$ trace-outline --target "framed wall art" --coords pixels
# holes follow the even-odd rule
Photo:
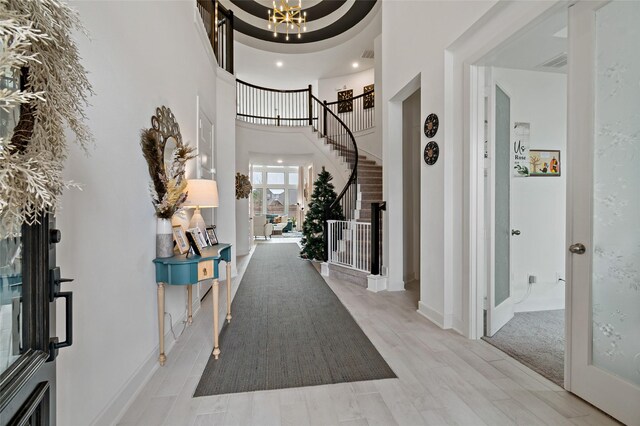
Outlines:
[[[345,113],[353,111],[353,100],[352,102],[353,94],[353,89],[338,91],[338,113]]]
[[[367,109],[374,108],[375,102],[374,84],[364,86],[363,91],[364,95],[363,98],[363,109]]]
[[[560,150],[535,150],[531,149],[529,152],[529,176],[535,177],[544,176],[561,176],[561,154]]]

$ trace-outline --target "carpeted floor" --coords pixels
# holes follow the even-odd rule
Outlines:
[[[564,378],[564,349],[565,345],[564,310],[541,311],[517,313],[506,325],[491,337],[484,337],[483,339],[560,386],[563,386]]]
[[[233,303],[231,324],[224,327],[220,337],[221,356],[216,362],[211,356],[193,396],[201,396],[357,381],[391,378],[397,377],[311,263],[298,257],[300,249],[298,244],[278,244],[258,244],[246,270]]]

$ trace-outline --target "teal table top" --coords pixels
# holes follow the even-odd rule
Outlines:
[[[226,261],[230,261],[230,252],[231,244],[221,243],[216,245],[204,248],[202,256],[195,255],[187,257],[187,255],[174,255],[173,257],[163,258],[157,258],[153,260],[154,263],[166,265],[187,264],[196,263],[207,260],[220,260],[221,258]]]

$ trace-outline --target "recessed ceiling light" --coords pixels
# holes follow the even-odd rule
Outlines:
[[[359,64],[356,62],[355,61],[352,65],[353,68],[358,68]]]
[[[281,61],[277,61],[276,64],[277,67],[281,67],[283,66],[283,62]]]
[[[283,160],[279,159],[277,161],[278,164],[282,164],[283,162]]]

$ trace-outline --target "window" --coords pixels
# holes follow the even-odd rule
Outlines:
[[[289,172],[288,175],[288,184],[297,186],[298,184],[298,173],[296,172]]]
[[[255,185],[259,185],[263,183],[263,172],[259,171],[261,172],[253,172],[252,175],[252,184]]]
[[[298,207],[297,203],[298,201],[297,197],[298,191],[297,189],[288,189],[288,200],[289,208],[288,213],[289,211],[289,216],[296,216],[298,212]]]
[[[262,215],[263,213],[263,195],[264,193],[263,188],[254,188],[252,192],[252,197],[253,209],[254,215]]]
[[[254,215],[274,214],[294,216],[298,214],[298,196],[299,192],[298,183],[299,175],[297,166],[281,166],[253,165],[251,172],[253,189],[252,194],[252,211]]]
[[[269,188],[267,191],[267,214],[279,214],[281,215],[285,213],[285,190],[281,188],[277,189],[273,189]]]
[[[270,185],[276,184],[279,185],[283,185],[285,182],[284,178],[285,174],[282,172],[268,172],[267,175],[267,184]]]

